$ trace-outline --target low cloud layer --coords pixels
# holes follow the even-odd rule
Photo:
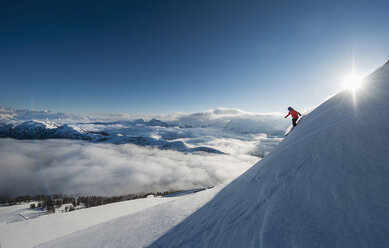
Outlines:
[[[234,179],[274,148],[282,139],[283,130],[289,125],[289,121],[285,120],[281,114],[275,113],[262,114],[245,112],[237,109],[217,109],[196,113],[184,113],[153,117],[170,122],[166,125],[150,125],[144,122],[129,121],[130,115],[106,115],[84,116],[46,111],[19,110],[11,108],[0,108],[0,123],[19,123],[30,120],[51,121],[64,124],[70,124],[73,128],[95,132],[103,132],[108,134],[102,142],[63,139],[41,140],[20,140],[0,138],[0,196],[11,196],[46,193],[47,194],[60,193],[84,195],[116,195],[145,192],[186,189],[216,185]],[[139,146],[130,144],[125,140],[134,136],[150,138],[157,141],[182,142],[189,148],[206,147],[216,149],[227,154],[186,153],[169,150],[162,150],[148,146]]]
[[[116,195],[142,192],[185,189],[215,185],[232,180],[260,159],[246,153],[254,148],[246,143],[240,144],[235,140],[228,140],[234,151],[241,149],[242,153],[235,153],[227,155],[199,154],[188,154],[172,151],[165,151],[154,148],[141,147],[129,144],[120,145],[104,144],[96,144],[82,141],[62,140],[26,140],[0,139],[0,195],[7,195],[12,196],[29,194],[52,193],[61,193],[87,195],[91,194],[98,195]],[[214,140],[215,143],[224,143],[220,140]]]
[[[289,125],[289,121],[284,120],[285,113],[254,113],[248,112],[238,109],[220,108],[194,113],[178,113],[167,115],[157,116],[153,115],[149,116],[146,115],[132,116],[128,114],[96,114],[80,115],[69,113],[58,113],[45,110],[39,111],[35,111],[11,108],[0,107],[0,123],[19,123],[25,121],[35,120],[48,121],[52,121],[59,124],[73,124],[83,122],[85,123],[99,121],[105,122],[110,121],[124,121],[133,120],[139,118],[143,118],[147,120],[154,118],[166,121],[172,121],[197,127],[202,126],[224,126],[228,123],[234,127],[238,124],[239,128],[244,128],[248,125],[251,129],[252,123],[256,126],[266,124],[277,129],[284,129]]]

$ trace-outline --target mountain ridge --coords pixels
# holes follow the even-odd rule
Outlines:
[[[213,148],[203,146],[190,148],[183,141],[169,141],[159,140],[151,137],[139,136],[121,136],[111,137],[110,133],[84,130],[67,124],[60,125],[53,122],[35,121],[28,121],[20,124],[16,124],[0,125],[0,138],[29,139],[74,139],[98,142],[106,142],[114,144],[128,144],[126,143],[142,146],[147,146],[156,147],[163,150],[172,150],[191,153],[199,152],[203,152],[217,154],[225,154],[225,153]],[[153,123],[155,127],[156,122],[154,119]],[[159,121],[157,125],[161,125]]]

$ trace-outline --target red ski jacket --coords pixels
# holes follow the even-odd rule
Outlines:
[[[290,115],[291,115],[293,119],[298,119],[300,114],[301,117],[301,114],[293,109],[289,111],[288,115],[285,116],[285,118],[289,116]]]

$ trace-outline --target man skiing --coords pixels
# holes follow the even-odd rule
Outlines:
[[[296,123],[299,117],[300,116],[302,115],[291,107],[288,107],[288,109],[289,113],[284,117],[286,118],[290,115],[292,116],[292,120],[293,126],[294,127],[298,124]]]

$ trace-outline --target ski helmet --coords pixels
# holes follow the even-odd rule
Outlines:
[[[291,109],[292,111],[292,107],[288,107],[289,112]]]

